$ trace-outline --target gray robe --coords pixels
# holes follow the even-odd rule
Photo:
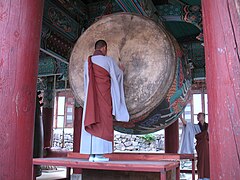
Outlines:
[[[201,130],[199,125],[198,124],[194,124],[190,122],[187,122],[186,126],[183,127],[183,129],[180,144],[178,152],[180,154],[194,154],[194,141],[195,135],[201,133]],[[210,178],[200,178],[197,180],[210,180]]]
[[[112,108],[112,115],[114,115],[116,120],[118,121],[122,121],[126,122],[129,121],[129,114],[125,103],[125,99],[123,85],[123,73],[116,63],[112,58],[107,56],[98,55],[96,56],[92,56],[92,62],[100,66],[109,72],[111,79],[111,86]],[[112,142],[108,141],[92,135],[87,132],[84,127],[84,123],[86,110],[86,104],[88,88],[88,83],[89,79],[88,74],[88,61],[85,61],[84,66],[84,89],[85,95],[83,112],[82,125],[81,137],[80,148],[80,153],[85,154],[101,154],[112,153]]]
[[[183,129],[180,144],[178,152],[180,154],[194,154],[194,141],[195,135],[201,132],[201,130],[198,124],[194,124],[190,122],[187,122],[186,126],[183,127]]]

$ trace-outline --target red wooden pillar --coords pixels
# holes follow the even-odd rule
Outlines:
[[[177,119],[175,122],[165,129],[165,153],[177,153],[179,146],[179,124]]]
[[[34,113],[35,112],[36,90],[37,74],[39,53],[40,37],[42,19],[43,1],[41,0],[9,0],[0,2],[0,103],[0,137],[1,141],[0,152],[0,179],[5,180],[13,180],[20,179],[29,180],[33,178],[32,168],[33,146]]]
[[[75,107],[74,114],[74,133],[73,138],[74,136],[73,143],[73,152],[77,152],[80,153],[80,142],[81,136],[82,120],[82,114],[83,110],[82,107]],[[82,170],[80,169],[74,169],[73,172],[75,174],[81,174],[82,172]]]
[[[210,164],[211,180],[228,179],[239,179],[240,175],[240,125],[240,13],[239,9],[240,5],[240,0],[212,0],[210,1],[202,1],[203,15],[204,40],[206,67],[206,75],[208,95],[209,128],[210,144]]]
[[[42,114],[44,134],[44,148],[50,148],[51,146],[52,133],[53,127],[53,119],[54,109],[51,107],[43,107]]]

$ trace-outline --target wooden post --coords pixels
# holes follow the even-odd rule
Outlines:
[[[50,148],[51,146],[52,135],[53,127],[53,119],[54,109],[52,108],[47,107],[43,107],[42,114],[44,134],[44,148]]]
[[[80,142],[81,136],[82,120],[82,114],[83,110],[82,107],[75,107],[74,114],[74,133],[73,138],[74,136],[73,143],[73,152],[81,153],[80,152]],[[82,170],[80,169],[73,169],[73,173],[76,174],[81,174],[82,172]]]
[[[204,41],[206,65],[206,74],[208,97],[209,127],[210,145],[209,143],[210,151],[210,169],[211,175],[210,179],[214,180],[221,179],[239,179],[240,175],[240,132],[240,62],[240,0],[212,0],[210,1],[202,1],[204,36]]]
[[[42,20],[43,0],[21,0],[8,0],[0,2],[0,102],[0,137],[1,141],[0,152],[0,179],[7,180],[14,180],[18,179],[31,180],[33,177],[32,169],[33,170],[32,162],[33,154],[33,143],[34,117],[36,97],[36,88],[38,64],[39,54],[40,36]]]
[[[165,153],[177,153],[179,146],[179,124],[177,119],[175,122],[165,129]]]
[[[166,176],[166,172],[160,172],[160,180],[166,180],[167,179]]]
[[[44,134],[44,148],[47,149],[51,148],[52,144],[53,125],[54,111],[54,102],[55,94],[53,89],[55,88],[53,84],[53,83],[48,81],[47,84],[47,89],[44,90],[43,106],[42,113],[43,126]]]

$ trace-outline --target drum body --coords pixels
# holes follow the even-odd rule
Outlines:
[[[105,16],[89,27],[80,37],[76,43],[71,56],[69,68],[69,78],[71,86],[77,101],[83,106],[84,100],[83,73],[83,65],[88,56],[92,54],[94,50],[94,45],[97,40],[104,39],[108,45],[108,56],[113,57],[116,61],[120,61],[125,66],[124,77],[124,88],[127,107],[130,115],[130,122],[126,123],[116,122],[114,127],[117,131],[133,134],[143,134],[162,129],[173,122],[182,108],[175,110],[173,103],[179,98],[171,98],[178,87],[179,89],[185,78],[182,67],[181,52],[179,46],[171,35],[164,28],[148,18],[143,16],[126,13],[118,13]],[[169,114],[172,119],[166,122],[167,118],[162,118]],[[168,113],[163,113],[161,108],[164,108],[164,112],[169,109]],[[177,80],[182,77],[182,82]],[[171,115],[175,113],[174,119]]]

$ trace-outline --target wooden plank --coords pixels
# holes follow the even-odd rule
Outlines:
[[[135,153],[137,152],[131,153],[127,152],[127,153],[122,152],[120,153],[115,153],[117,152],[110,154],[106,154],[106,157],[112,158],[114,160],[140,160],[144,159],[149,160],[175,160],[184,159],[195,160],[198,158],[194,155],[196,154],[186,154],[168,153]],[[67,155],[67,157],[77,158],[81,158],[85,159],[89,157],[90,156],[86,154],[82,154],[74,152],[69,152]],[[54,157],[56,157],[55,155]]]
[[[111,159],[109,160],[120,160],[124,161],[131,160],[139,160],[154,161],[165,160],[169,160],[174,161],[172,160],[179,161],[180,159],[180,154],[168,153],[113,153],[111,154],[106,154],[105,156],[109,158]],[[75,158],[88,158],[88,155],[77,153],[68,153],[68,157]]]
[[[160,178],[160,173],[156,172],[147,172],[149,173],[144,172],[118,171],[114,171],[104,170],[98,171],[100,170],[94,170],[84,169],[82,175],[82,179],[87,180],[125,180],[159,180]]]
[[[112,170],[124,170],[133,171],[152,172],[164,172],[179,167],[179,162],[173,161],[119,161],[99,162],[89,162],[89,161],[85,159],[70,158],[66,158],[62,157],[64,158],[34,158],[33,160],[33,164],[36,165],[43,165],[62,166],[74,168],[91,169]]]
[[[180,159],[187,159],[194,160],[192,159],[196,160],[196,156],[193,154],[180,154]]]

